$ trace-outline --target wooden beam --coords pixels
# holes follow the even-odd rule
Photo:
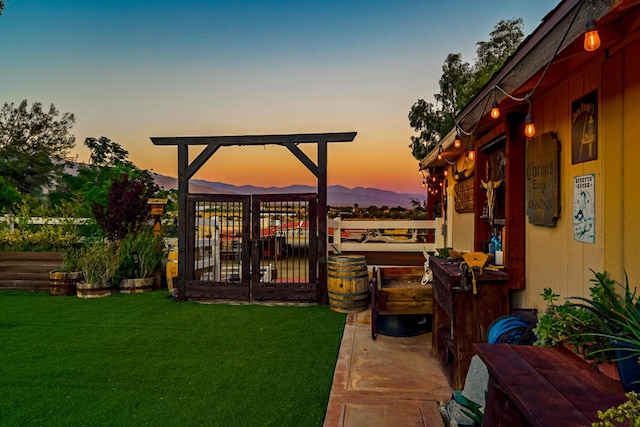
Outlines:
[[[291,153],[295,155],[296,158],[308,168],[310,172],[314,174],[314,176],[318,177],[318,167],[305,153],[300,150],[298,146],[292,143],[286,143],[282,145],[287,147]]]
[[[222,145],[214,143],[205,147],[204,149],[197,157],[193,162],[186,167],[186,176],[189,180],[204,164],[220,147]]]
[[[358,132],[341,132],[337,133],[320,133],[298,134],[266,135],[223,136],[188,136],[166,137],[150,137],[154,145],[178,145],[185,142],[189,145],[203,145],[218,144],[222,146],[255,145],[271,145],[269,144],[281,145],[288,143],[298,144],[303,143],[330,142],[352,142]]]

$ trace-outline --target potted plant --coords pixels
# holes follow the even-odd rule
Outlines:
[[[146,226],[137,231],[129,233],[122,239],[118,243],[119,261],[118,272],[120,292],[127,293],[138,293],[150,291],[153,285],[153,277],[155,270],[161,266],[163,254],[162,242],[160,238],[153,235],[152,230]]]
[[[606,330],[603,320],[598,316],[586,308],[577,305],[567,300],[562,304],[558,304],[559,295],[553,292],[552,288],[546,288],[541,295],[547,303],[546,309],[538,314],[538,322],[533,331],[537,338],[534,344],[540,346],[557,347],[564,346],[572,350],[591,363],[593,367],[603,372],[614,379],[619,379],[616,366],[610,363],[614,357],[612,353],[606,350],[611,347],[608,339],[599,335]],[[592,301],[602,301],[600,286],[590,288]]]
[[[598,300],[579,297],[570,298],[581,302],[574,304],[591,312],[602,321],[603,327],[601,331],[593,332],[583,335],[588,338],[599,339],[607,339],[610,346],[597,350],[598,354],[615,354],[615,358],[623,385],[626,391],[640,392],[640,299],[635,291],[631,291],[629,286],[628,277],[625,277],[625,287],[608,278],[607,272],[601,273],[594,272],[596,286],[601,292]],[[614,292],[616,285],[623,289],[619,293]]]
[[[82,280],[83,276],[81,265],[81,260],[79,255],[80,249],[79,247],[75,247],[68,250],[63,256],[63,263],[61,268],[49,272],[50,295],[55,296],[62,296],[77,295],[77,284]]]
[[[77,284],[77,296],[84,298],[93,298],[106,296],[114,293],[113,280],[119,264],[118,252],[114,242],[99,240],[81,250],[80,253],[80,264],[83,272],[84,280]]]
[[[608,427],[618,425],[640,426],[640,396],[636,393],[632,391],[625,394],[627,399],[628,400],[619,405],[611,408],[605,411],[598,411],[598,416],[601,421],[592,424],[593,427]]]

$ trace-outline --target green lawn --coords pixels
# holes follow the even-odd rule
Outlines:
[[[331,311],[328,306],[293,307],[289,306],[219,305],[174,302],[163,292],[111,296],[99,299],[81,299],[73,297],[51,297],[42,292],[2,291],[0,295],[0,425],[80,426],[119,425],[314,426],[322,426],[346,315]]]

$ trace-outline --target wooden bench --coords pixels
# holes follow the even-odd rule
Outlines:
[[[589,364],[567,349],[499,344],[474,344],[478,355],[486,365],[489,373],[488,391],[483,425],[512,427],[527,426],[537,426],[541,427],[556,426],[568,427],[575,426],[589,426],[598,419],[597,412],[620,404],[626,400],[623,388],[621,384],[594,370]]]

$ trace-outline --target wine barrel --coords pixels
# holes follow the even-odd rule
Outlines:
[[[328,256],[327,272],[328,276],[327,284],[330,308],[335,311],[344,313],[365,311],[369,294],[368,287],[368,273],[365,256],[359,255],[345,255]]]

